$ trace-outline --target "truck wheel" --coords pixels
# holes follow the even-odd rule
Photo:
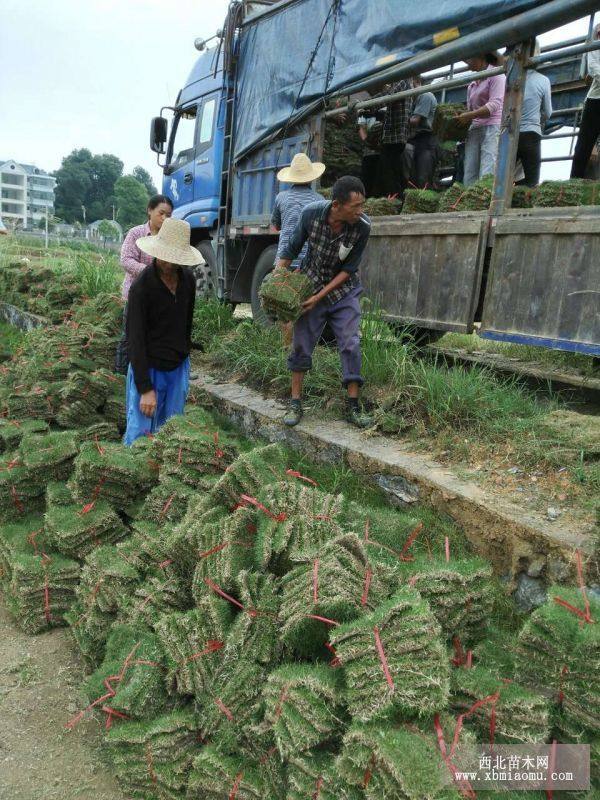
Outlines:
[[[215,296],[215,289],[214,276],[216,268],[216,263],[215,254],[210,240],[204,240],[196,243],[195,247],[201,252],[206,264],[199,265],[192,268],[196,283],[196,294],[197,298],[205,299]]]
[[[260,288],[265,278],[272,272],[277,252],[277,245],[271,245],[264,250],[260,256],[256,264],[253,275],[251,287],[251,305],[253,318],[255,322],[263,327],[271,326],[273,323],[266,314],[262,307],[259,295]]]

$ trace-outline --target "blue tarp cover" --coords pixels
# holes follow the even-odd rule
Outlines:
[[[241,36],[236,118],[235,152],[237,159],[286,124],[294,108],[301,112],[325,95],[367,76],[455,38],[483,29],[506,18],[544,4],[546,0],[373,0],[297,0],[244,25]],[[322,31],[323,35],[308,76],[307,69]],[[324,24],[333,5],[334,9],[324,30]]]

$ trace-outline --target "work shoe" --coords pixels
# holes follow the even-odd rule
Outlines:
[[[372,427],[374,423],[374,419],[357,405],[348,405],[346,411],[346,420],[356,427],[362,429],[364,429]]]
[[[284,424],[290,427],[296,426],[301,420],[303,416],[303,410],[301,400],[291,400],[289,409],[283,420]]]

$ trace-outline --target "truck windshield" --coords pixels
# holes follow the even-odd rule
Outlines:
[[[181,165],[186,163],[193,159],[194,155],[194,142],[197,110],[197,106],[186,109],[177,116],[174,138],[172,144],[172,155],[170,163],[173,165]]]

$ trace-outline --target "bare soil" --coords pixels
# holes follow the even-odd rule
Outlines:
[[[108,768],[101,760],[101,724],[91,717],[82,721],[73,731],[65,730],[65,723],[86,704],[78,691],[84,677],[84,671],[64,629],[59,629],[34,637],[29,636],[15,627],[0,595],[0,799],[9,800],[125,800]]]

